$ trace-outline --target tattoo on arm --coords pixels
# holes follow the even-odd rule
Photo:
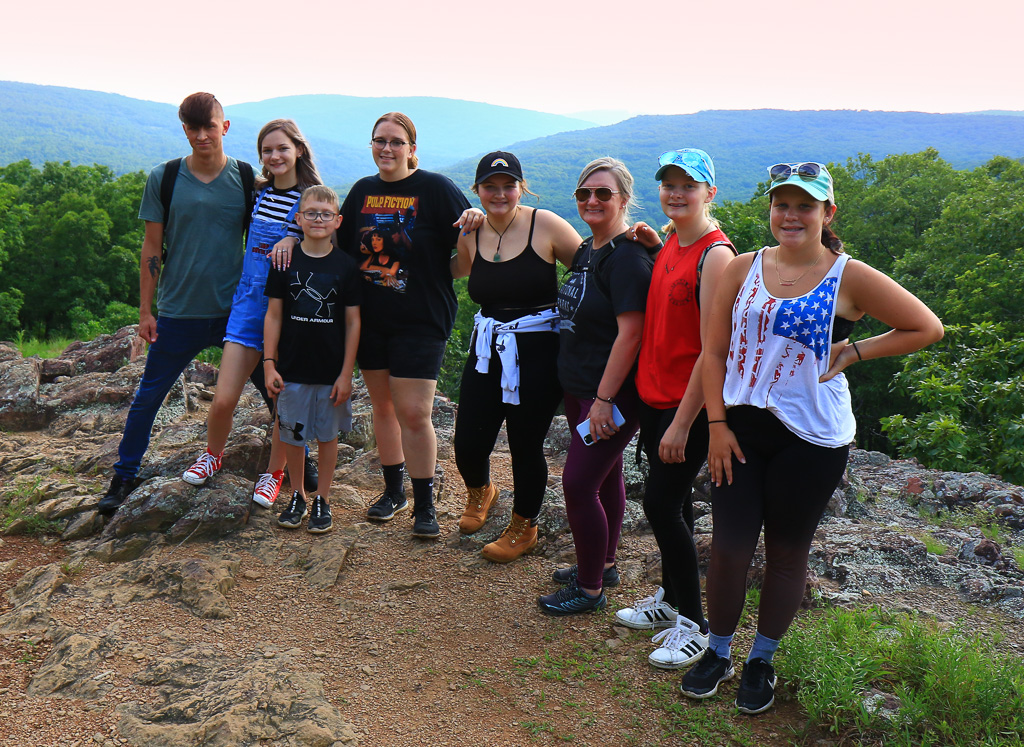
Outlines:
[[[155,278],[159,276],[160,260],[158,257],[149,257],[147,260],[148,267],[151,277]]]

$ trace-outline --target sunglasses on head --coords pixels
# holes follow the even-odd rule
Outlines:
[[[659,158],[659,166],[680,165],[686,165],[696,167],[710,172],[712,168],[705,157],[692,149],[683,149],[664,152]]]
[[[619,191],[604,187],[594,188],[595,189],[579,187],[575,190],[574,195],[577,202],[587,202],[592,194],[601,202],[606,202],[610,200],[613,194],[619,194]]]
[[[810,181],[816,179],[824,168],[823,164],[812,162],[805,162],[803,163],[781,163],[773,165],[768,169],[771,182],[784,181],[794,174],[806,181]]]

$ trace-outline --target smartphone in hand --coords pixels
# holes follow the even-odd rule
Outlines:
[[[590,433],[590,418],[588,418],[576,426],[577,431],[586,446],[594,445],[595,442]],[[613,422],[619,429],[625,423],[625,419],[616,405],[612,405]]]

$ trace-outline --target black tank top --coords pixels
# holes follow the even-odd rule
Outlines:
[[[549,263],[539,256],[531,245],[537,212],[535,208],[532,215],[526,248],[519,254],[508,261],[492,262],[482,258],[479,249],[479,231],[476,235],[476,251],[468,282],[468,291],[472,300],[480,305],[482,313],[501,322],[507,322],[533,312],[556,305],[558,289],[555,263]]]

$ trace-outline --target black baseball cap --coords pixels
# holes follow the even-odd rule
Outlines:
[[[511,176],[517,181],[523,181],[524,177],[520,163],[516,156],[507,152],[497,151],[488,154],[483,157],[478,165],[474,184],[479,184],[491,176],[498,174],[505,174]]]

